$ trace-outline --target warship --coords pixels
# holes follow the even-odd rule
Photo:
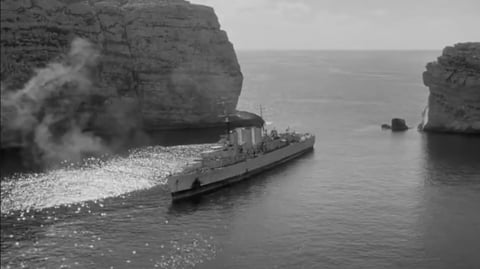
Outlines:
[[[206,193],[245,179],[282,164],[313,150],[315,140],[315,136],[309,133],[301,134],[291,131],[287,129],[285,133],[279,133],[273,129],[269,134],[263,125],[260,127],[247,127],[237,128],[230,130],[227,116],[226,120],[227,126],[226,134],[222,136],[218,144],[214,145],[208,150],[201,153],[200,158],[189,164],[182,172],[168,176],[167,180],[173,201],[184,199]]]

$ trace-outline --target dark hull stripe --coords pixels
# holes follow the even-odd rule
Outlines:
[[[191,189],[172,193],[172,197],[173,201],[177,201],[183,199],[188,198],[209,192],[226,186],[245,179],[262,172],[273,168],[281,164],[296,158],[304,154],[313,150],[313,146],[300,151],[297,153],[284,158],[263,167],[238,175],[213,183],[201,186],[197,189]]]

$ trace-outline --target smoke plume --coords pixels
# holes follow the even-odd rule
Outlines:
[[[14,132],[23,143],[32,148],[36,158],[44,164],[52,163],[65,160],[72,161],[79,161],[85,153],[105,153],[107,149],[102,140],[91,133],[84,132],[92,118],[92,112],[85,107],[94,90],[92,78],[99,56],[99,51],[88,40],[77,38],[72,41],[70,50],[61,61],[50,63],[44,68],[36,70],[35,74],[25,85],[22,89],[14,91],[8,91],[2,87],[2,112],[8,111],[8,117],[2,115],[2,127]]]

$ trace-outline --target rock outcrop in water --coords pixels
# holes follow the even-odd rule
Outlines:
[[[445,132],[480,134],[480,42],[470,43],[459,43],[452,47],[446,47],[438,60],[427,65],[427,70],[423,75],[424,84],[430,88],[430,94],[427,107],[424,112],[424,118],[420,128],[426,131]]]
[[[394,132],[400,132],[408,130],[409,128],[407,125],[405,120],[403,119],[397,118],[393,118],[391,121],[391,125],[386,124],[382,124],[381,127],[384,130],[391,130]]]
[[[80,100],[75,105],[89,112],[85,128],[100,133],[114,134],[129,128],[142,128],[148,130],[172,129],[221,125],[220,114],[234,111],[241,91],[243,77],[232,45],[223,31],[212,8],[193,4],[183,0],[107,0],[101,1],[85,0],[1,0],[1,64],[2,102],[6,93],[19,90],[35,75],[35,69],[46,67],[47,63],[61,61],[67,66],[69,60],[62,56],[66,54],[71,43],[77,36],[89,41],[100,51],[98,62],[91,72],[92,85],[88,98],[78,98],[76,92],[69,89],[68,83],[58,86],[68,89],[49,97],[48,107],[39,111],[44,114],[45,110],[56,115],[64,115],[65,111],[72,112],[71,100]],[[13,109],[5,102],[2,106],[2,148],[21,144],[27,135],[6,127]],[[238,121],[251,120],[244,114],[238,117]],[[225,105],[218,105],[221,98]],[[70,118],[62,122],[71,122]]]
[[[395,118],[391,120],[391,127],[392,131],[398,132],[401,131],[405,131],[409,129],[409,128],[407,125],[405,119]]]

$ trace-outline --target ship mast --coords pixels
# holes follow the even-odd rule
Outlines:
[[[267,134],[267,131],[265,127],[266,123],[263,117],[263,107],[261,103],[259,106],[260,112],[260,116],[263,121],[261,128],[262,133],[265,135]]]
[[[225,104],[226,102],[222,99],[217,103],[222,105],[224,109],[224,113],[221,115],[218,116],[224,118],[226,125],[226,136],[227,142],[231,143],[230,138],[230,133],[231,129],[230,122],[230,117],[228,116],[232,115],[228,113],[227,108]]]

